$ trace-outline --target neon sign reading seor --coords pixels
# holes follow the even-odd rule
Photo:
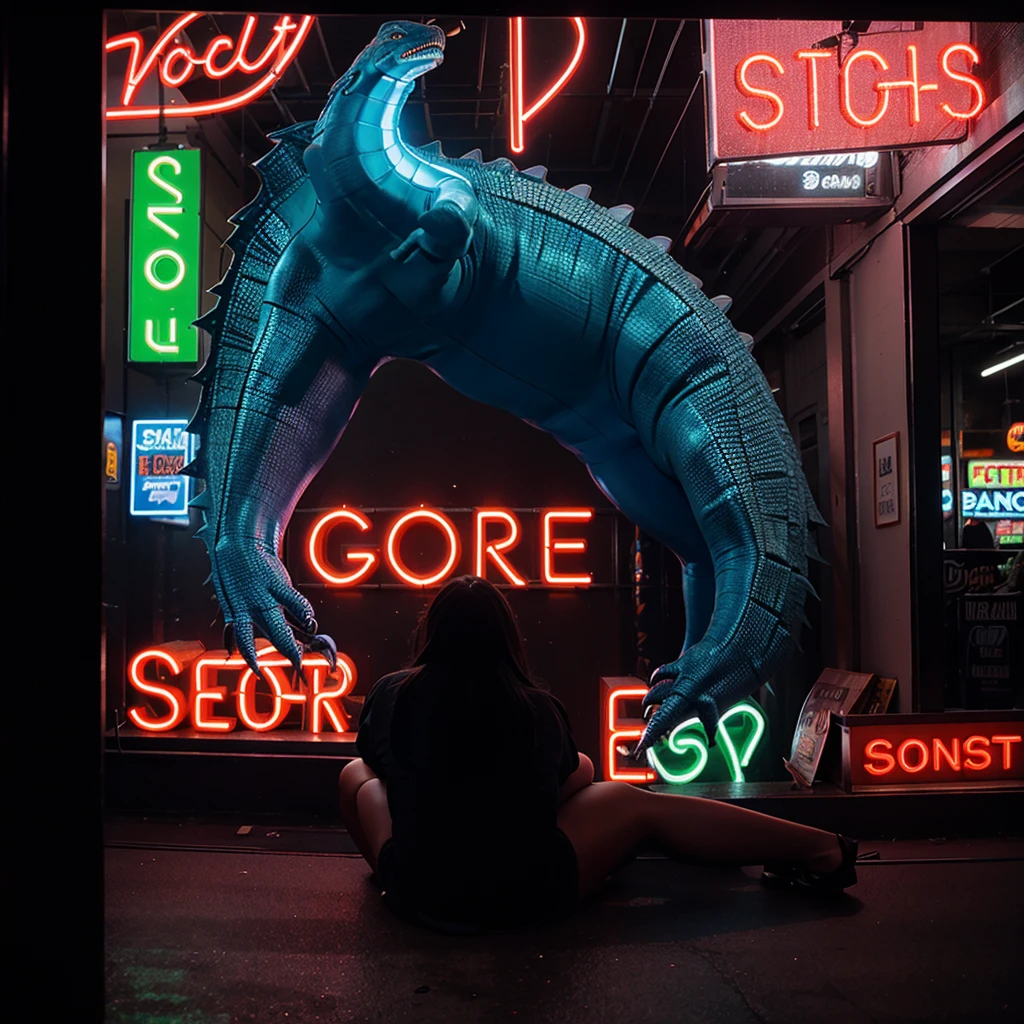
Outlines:
[[[240,655],[231,655],[226,651],[205,651],[200,643],[170,643],[142,650],[129,662],[128,675],[132,689],[147,701],[126,711],[132,724],[145,732],[164,732],[179,728],[188,718],[192,728],[203,733],[224,733],[233,731],[239,723],[253,732],[267,732],[282,726],[294,708],[310,712],[304,724],[314,736],[329,729],[337,733],[348,732],[351,724],[339,702],[356,684],[356,667],[350,658],[339,652],[337,672],[333,673],[322,654],[303,654],[302,665],[310,687],[292,688],[292,665],[264,640],[257,640],[259,665],[269,685],[269,693],[258,693],[259,681]],[[217,714],[215,705],[233,699],[235,715]],[[265,713],[256,705],[269,697],[270,711]],[[231,686],[222,681],[221,673],[231,676]]]
[[[206,15],[200,12],[189,12],[178,17],[158,38],[149,52],[145,54],[143,38],[139,32],[131,32],[108,39],[106,52],[127,48],[130,55],[121,91],[121,106],[106,109],[106,119],[121,120],[163,116],[167,118],[191,117],[222,112],[240,107],[264,94],[277,82],[298,54],[316,19],[303,15],[297,23],[286,13],[273,24],[271,39],[259,55],[250,61],[248,52],[258,21],[257,15],[247,15],[237,40],[222,34],[211,39],[201,55],[179,39],[186,28]],[[137,91],[155,72],[166,87],[176,89],[190,79],[199,67],[209,80],[222,81],[241,75],[246,83],[244,88],[213,100],[163,106],[134,106]]]

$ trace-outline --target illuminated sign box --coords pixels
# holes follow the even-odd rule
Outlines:
[[[186,432],[188,421],[184,419],[142,419],[134,421],[132,426],[130,515],[142,517],[151,517],[187,524],[189,518],[190,478],[182,474],[183,467],[195,457],[197,436]]]
[[[708,163],[824,152],[903,149],[963,141],[970,123],[983,110],[987,97],[973,69],[986,58],[971,45],[970,22],[872,22],[855,40],[838,21],[760,20],[714,20],[704,22],[704,55],[708,117]]]
[[[849,716],[835,718],[842,735],[842,783],[847,792],[876,791],[1024,787],[1024,744],[1022,738],[1024,711],[988,711],[984,712],[951,712],[937,715]]]
[[[983,488],[1013,489],[1024,488],[1024,460],[1005,459],[1001,460],[973,460],[968,460],[968,487],[972,489]]]
[[[192,324],[199,314],[201,205],[200,151],[196,150],[143,150],[133,153],[131,204],[131,251],[129,277],[129,308],[128,359],[134,363],[196,363],[198,359],[198,332]]]

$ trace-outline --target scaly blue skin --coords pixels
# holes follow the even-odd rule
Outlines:
[[[521,173],[506,159],[482,165],[478,151],[457,160],[403,143],[398,132],[399,115],[416,78],[442,62],[445,37],[435,25],[386,23],[334,87],[319,121],[278,132],[276,148],[258,164],[264,184],[257,199],[234,218],[233,265],[215,292],[222,300],[199,324],[213,333],[212,355],[198,376],[205,389],[191,429],[200,435],[200,455],[188,470],[207,484],[193,504],[203,510],[214,587],[234,642],[256,672],[255,631],[261,632],[299,668],[302,644],[334,654],[333,640],[317,636],[312,606],[294,587],[279,558],[283,534],[300,496],[339,440],[373,371],[391,357],[419,359],[459,392],[509,411],[550,434],[584,461],[601,490],[634,523],[674,551],[684,564],[686,635],[681,656],[654,672],[644,706],[656,707],[635,754],[696,713],[713,744],[719,713],[767,682],[793,652],[808,585],[809,521],[820,522],[789,433],[762,374],[732,324],[667,254],[667,239],[648,240],[627,226],[631,208],[604,209],[588,199],[588,186],[563,191],[545,183],[543,167]]]

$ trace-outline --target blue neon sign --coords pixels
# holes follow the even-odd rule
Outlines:
[[[147,419],[134,421],[132,427],[132,448],[130,513],[134,516],[152,517],[184,523],[188,522],[188,502],[190,498],[190,478],[182,474],[181,469],[194,458],[196,449],[196,436],[186,432],[187,419]]]

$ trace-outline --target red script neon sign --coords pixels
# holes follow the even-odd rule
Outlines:
[[[524,124],[548,104],[561,90],[575,72],[582,58],[586,40],[584,20],[578,16],[572,18],[577,34],[577,42],[574,54],[566,68],[552,86],[532,105],[524,110],[524,30],[522,17],[509,18],[509,104],[510,120],[509,137],[511,150],[515,153],[522,153],[525,148]]]
[[[249,60],[248,51],[258,19],[256,15],[248,15],[237,40],[222,34],[211,40],[200,56],[190,46],[175,39],[183,30],[204,15],[198,12],[190,12],[179,17],[162,33],[148,53],[144,53],[144,45],[141,33],[131,32],[109,39],[106,45],[106,52],[129,48],[129,61],[121,92],[121,106],[106,109],[106,118],[112,120],[125,120],[160,116],[161,108],[156,106],[133,106],[138,90],[155,71],[167,88],[179,88],[201,67],[208,79],[219,80],[242,76],[241,81],[250,83],[238,91],[214,100],[164,106],[162,112],[163,118],[176,118],[224,112],[244,105],[259,97],[274,85],[297,55],[311,29],[315,18],[303,15],[297,23],[288,15],[282,15],[273,26],[271,40],[255,59]]]

